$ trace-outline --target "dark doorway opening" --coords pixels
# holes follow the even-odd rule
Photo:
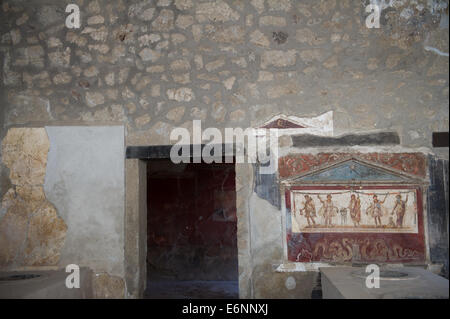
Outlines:
[[[210,164],[204,163],[174,164],[168,159],[157,159],[148,161],[147,170],[147,286],[145,298],[238,298],[238,262],[235,175],[235,164]]]

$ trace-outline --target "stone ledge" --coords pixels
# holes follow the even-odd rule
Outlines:
[[[175,145],[157,145],[155,146],[128,146],[126,149],[126,159],[141,159],[143,160],[148,159],[169,159],[171,148]],[[234,150],[232,154],[236,154],[237,147],[235,145],[225,144],[221,144],[220,146],[222,149],[222,154],[226,154],[232,150]],[[192,158],[194,153],[194,147],[193,143],[188,145],[176,145],[182,147],[189,147],[189,157]],[[203,149],[207,144],[199,144],[196,146],[200,146],[202,155]],[[213,147],[218,144],[212,144],[208,146]]]
[[[338,137],[324,137],[312,135],[300,135],[292,136],[293,147],[311,147],[334,146],[354,146],[361,145],[359,146],[376,145],[396,145],[400,144],[400,140],[399,135],[395,132],[378,132],[380,133],[362,134],[351,134],[345,135]]]
[[[272,265],[275,272],[283,273],[292,272],[319,272],[320,268],[331,267],[362,267],[366,266],[370,264],[376,264],[383,267],[390,268],[415,267],[423,268],[428,270],[436,274],[440,273],[442,266],[443,265],[430,263],[425,264],[421,263],[417,264],[389,263],[380,263],[374,262],[338,264],[333,263],[321,262],[285,262],[287,263],[276,264]]]

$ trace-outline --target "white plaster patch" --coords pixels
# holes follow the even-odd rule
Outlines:
[[[267,121],[257,126],[258,127],[263,127],[275,121],[282,120],[301,126],[303,128],[294,128],[278,129],[279,136],[286,135],[309,134],[324,136],[333,136],[333,111],[329,111],[325,113],[315,117],[298,117],[293,115],[289,116],[282,114],[277,115],[273,117]]]
[[[50,142],[44,188],[46,196],[56,207],[59,215],[65,220],[68,228],[65,244],[61,252],[60,265],[74,263],[87,266],[97,272],[105,271],[114,276],[124,276],[124,199],[125,193],[124,166],[125,157],[124,138],[125,134],[123,126],[47,126],[46,129]]]
[[[408,131],[408,135],[409,135],[411,139],[418,139],[420,136],[418,132],[416,131]]]
[[[296,288],[296,281],[294,277],[290,276],[286,279],[285,284],[285,285],[288,290],[292,290]]]

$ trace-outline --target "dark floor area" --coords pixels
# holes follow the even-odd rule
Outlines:
[[[238,299],[238,281],[148,281],[147,285],[147,289],[144,294],[144,299]]]

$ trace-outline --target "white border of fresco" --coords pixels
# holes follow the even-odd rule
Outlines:
[[[342,189],[328,190],[291,190],[292,204],[295,199],[295,208],[296,212],[291,212],[292,233],[324,233],[337,232],[341,233],[345,232],[360,233],[418,233],[418,217],[416,189],[397,189],[394,187],[391,189],[361,189],[356,192],[349,190]],[[317,197],[319,193],[323,201],[326,200],[326,195],[331,194],[334,205],[337,209],[334,217],[332,217],[332,226],[325,226],[325,222],[322,210],[322,204]],[[316,210],[316,216],[314,219],[316,225],[312,225],[312,220],[309,226],[304,213],[301,216],[298,211],[303,208],[304,198],[306,194],[310,195],[314,202]],[[358,193],[361,201],[360,220],[359,225],[355,226],[349,212],[350,196]],[[373,194],[377,194],[378,199],[382,201],[387,193],[389,194],[382,206],[381,226],[376,227],[374,217],[371,216],[371,208],[373,204]],[[402,227],[398,227],[396,224],[397,217],[394,208],[397,194],[400,194],[403,201],[408,197]],[[341,213],[341,209],[346,211],[345,218]]]

